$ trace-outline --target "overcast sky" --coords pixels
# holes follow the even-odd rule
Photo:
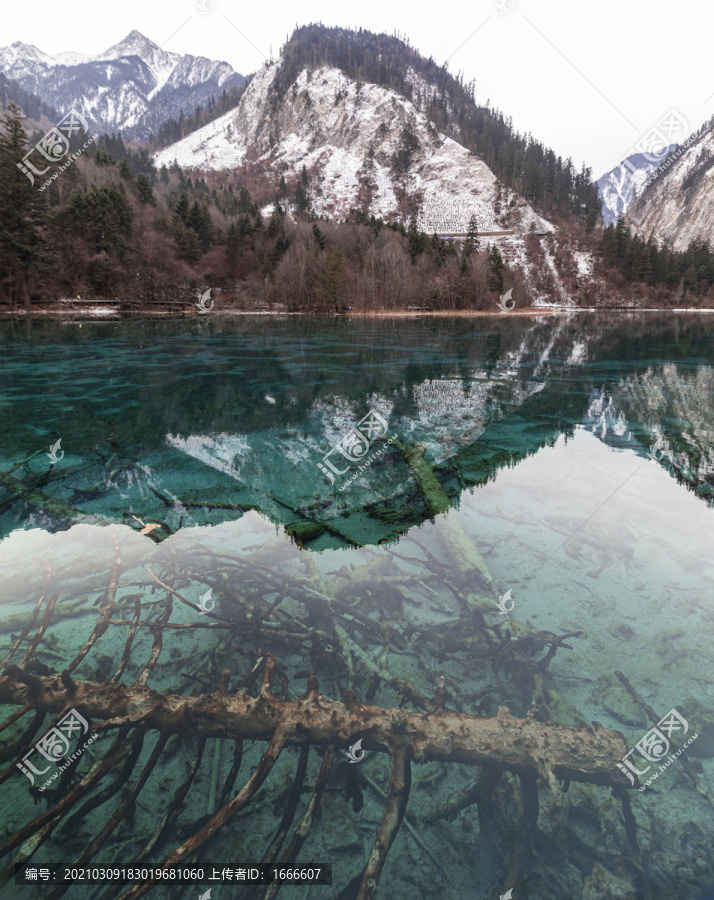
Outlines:
[[[101,53],[135,28],[167,50],[225,60],[244,75],[256,70],[271,52],[276,55],[295,25],[313,22],[405,35],[422,54],[447,63],[451,73],[463,72],[466,80],[475,80],[478,101],[488,100],[513,119],[514,128],[530,133],[579,167],[584,161],[597,177],[621,160],[674,108],[691,133],[714,114],[714,4],[709,0],[652,0],[647,4],[625,0],[579,3],[566,0],[480,0],[470,3],[403,3],[369,0],[343,5],[327,0],[299,3],[228,0],[127,0],[107,6],[92,0],[74,0],[70,5],[38,0],[30,8],[20,3],[4,3],[0,18],[0,46],[23,40],[50,54],[70,50],[91,54]],[[674,142],[684,139],[684,129],[671,131],[667,135]],[[200,4],[213,9],[202,13]]]

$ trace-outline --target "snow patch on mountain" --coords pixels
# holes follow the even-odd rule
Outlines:
[[[304,166],[315,173],[311,198],[316,214],[336,219],[346,218],[353,208],[387,219],[397,217],[401,197],[410,198],[421,210],[417,225],[426,231],[466,232],[470,216],[475,214],[480,230],[527,230],[552,231],[554,227],[536,214],[517,194],[500,185],[488,166],[471,152],[441,132],[410,101],[395,92],[374,84],[355,82],[337,68],[324,66],[312,71],[304,69],[281,98],[277,96],[274,83],[280,65],[268,62],[254,77],[236,109],[156,155],[156,166],[169,165],[175,160],[182,166],[220,170],[238,166],[247,154],[277,171],[297,176]],[[416,143],[405,171],[395,169],[394,159],[403,146],[402,135],[406,129],[414,135]],[[420,86],[425,97],[430,86]]]
[[[667,245],[677,251],[685,251],[693,240],[706,240],[711,242],[714,231],[714,117],[694,135],[690,136],[662,169],[660,174],[629,209],[626,220],[633,230],[644,236],[652,235],[658,243]]]
[[[652,162],[650,158],[640,153],[629,156],[597,181],[600,197],[603,202],[602,215],[605,225],[615,223],[620,214],[625,214],[632,203],[641,192],[648,178],[678,145],[674,144],[666,148],[659,158],[659,162]]]
[[[65,113],[73,109],[85,116],[94,128],[101,131],[123,131],[128,138],[144,139],[170,117],[178,118],[181,108],[185,114],[192,114],[199,105],[205,105],[211,96],[217,97],[225,89],[244,84],[245,78],[234,71],[227,63],[165,51],[137,31],[132,31],[126,38],[95,57],[69,52],[51,56],[30,45],[19,42],[0,48],[0,71],[48,104]]]

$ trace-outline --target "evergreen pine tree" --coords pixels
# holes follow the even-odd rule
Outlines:
[[[342,247],[330,247],[326,252],[323,267],[319,276],[317,290],[318,299],[323,307],[334,306],[335,312],[340,312],[346,302],[347,290],[344,253]]]
[[[187,221],[187,225],[195,232],[202,247],[206,249],[212,244],[212,224],[209,210],[205,202],[201,204],[195,201],[190,211]]]
[[[492,290],[496,291],[500,294],[503,290],[503,272],[505,265],[500,252],[497,247],[493,245],[488,256],[491,268],[491,274],[490,285]]]
[[[464,277],[470,272],[471,268],[468,261],[468,254],[465,247],[461,254],[459,266],[460,277]]]
[[[269,237],[275,237],[282,229],[283,212],[279,204],[276,204],[268,224],[267,233]]]
[[[39,191],[39,176],[35,176],[35,186],[17,166],[26,153],[26,137],[22,124],[22,114],[18,107],[11,103],[0,123],[0,285],[6,278],[10,297],[21,297],[25,303],[29,303],[28,280],[32,269],[37,267],[44,257],[44,243],[39,231],[44,219],[44,197]]]
[[[237,223],[232,223],[229,227],[226,239],[226,255],[230,263],[234,263],[238,260],[243,239],[238,227]]]
[[[477,221],[475,215],[472,215],[469,221],[466,240],[464,245],[464,249],[467,256],[478,250],[479,246],[478,227]]]
[[[309,203],[305,189],[301,180],[297,182],[295,193],[295,207],[298,215],[303,215],[307,210]]]
[[[156,205],[156,201],[154,196],[153,191],[148,179],[145,174],[142,173],[137,176],[136,183],[136,189],[138,198],[142,204]]]
[[[619,263],[624,263],[626,259],[629,246],[629,232],[625,222],[624,215],[621,213],[619,214],[615,228],[615,256]]]
[[[186,192],[182,192],[175,207],[174,214],[175,218],[184,224],[188,224],[189,206],[189,201]]]
[[[249,212],[252,204],[251,196],[249,192],[245,187],[246,186],[241,186],[239,198],[238,203],[239,208],[241,212],[245,213]]]
[[[422,239],[422,234],[417,230],[415,217],[413,215],[410,219],[407,234],[409,252],[413,263],[415,262],[415,258],[423,252],[424,248],[424,243]]]
[[[693,293],[697,293],[698,283],[697,272],[694,266],[689,266],[685,271],[683,275],[683,284],[686,291]]]
[[[321,231],[317,225],[317,223],[313,223],[312,230],[314,238],[318,245],[320,250],[325,250],[325,240],[323,235]]]

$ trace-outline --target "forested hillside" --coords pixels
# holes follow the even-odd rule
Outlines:
[[[118,136],[103,137],[72,164],[41,194],[16,166],[27,148],[20,111],[11,105],[0,126],[0,299],[12,303],[53,302],[77,296],[119,300],[126,306],[145,308],[160,304],[178,304],[190,309],[196,290],[214,287],[228,300],[248,309],[276,305],[294,310],[340,312],[355,308],[403,308],[411,304],[447,309],[492,305],[510,274],[497,248],[479,248],[476,234],[461,248],[409,228],[359,216],[349,223],[336,224],[314,219],[310,205],[311,177],[305,170],[295,183],[271,182],[260,168],[245,167],[232,179],[220,174],[190,178],[177,168],[155,171],[146,150],[128,150]],[[263,217],[259,209],[272,200],[276,205],[270,218]]]
[[[545,216],[557,213],[595,220],[600,215],[601,203],[590,169],[575,170],[570,159],[564,160],[531,136],[515,132],[510,121],[499,111],[477,104],[475,99],[476,83],[465,84],[460,76],[454,76],[432,59],[425,59],[403,38],[360,30],[356,31],[313,24],[297,28],[282,51],[283,64],[276,80],[276,94],[286,93],[303,67],[336,66],[354,79],[373,83],[394,90],[412,101],[438,128],[477,154],[504,183],[518,192]],[[420,91],[414,72],[437,89]]]

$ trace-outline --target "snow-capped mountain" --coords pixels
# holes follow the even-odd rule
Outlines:
[[[247,158],[286,177],[299,175],[303,166],[314,175],[311,200],[316,214],[342,219],[354,208],[379,217],[407,219],[416,212],[418,227],[427,232],[466,232],[471,215],[475,216],[480,231],[553,231],[552,226],[538,215],[518,194],[503,186],[483,161],[455,140],[440,132],[409,98],[380,85],[353,80],[340,69],[329,65],[301,69],[288,86],[276,84],[282,70],[282,60],[268,63],[254,76],[236,108],[156,155],[157,166],[177,161],[182,166],[219,170],[239,167]],[[424,96],[433,87],[416,72],[412,73],[414,94]]]
[[[671,156],[658,175],[632,205],[626,216],[626,221],[634,231],[644,236],[652,233],[656,241],[665,244],[678,251],[685,251],[692,240],[707,240],[714,244],[714,118],[712,118],[675,153]]]
[[[643,186],[649,177],[659,164],[652,162],[645,154],[637,153],[629,156],[618,165],[600,177],[597,182],[600,197],[603,203],[602,208],[602,217],[605,225],[615,223],[620,214],[624,214],[637,196],[641,193]],[[663,162],[679,145],[673,144],[664,150],[660,157]]]
[[[48,104],[64,113],[72,109],[82,114],[100,132],[120,131],[128,139],[145,139],[170,117],[178,119],[181,108],[187,116],[200,105],[205,106],[211,96],[218,97],[224,89],[242,86],[247,80],[224,62],[164,51],[135,29],[126,38],[95,58],[76,53],[63,53],[52,57],[33,46],[17,42],[0,49],[0,71]]]

